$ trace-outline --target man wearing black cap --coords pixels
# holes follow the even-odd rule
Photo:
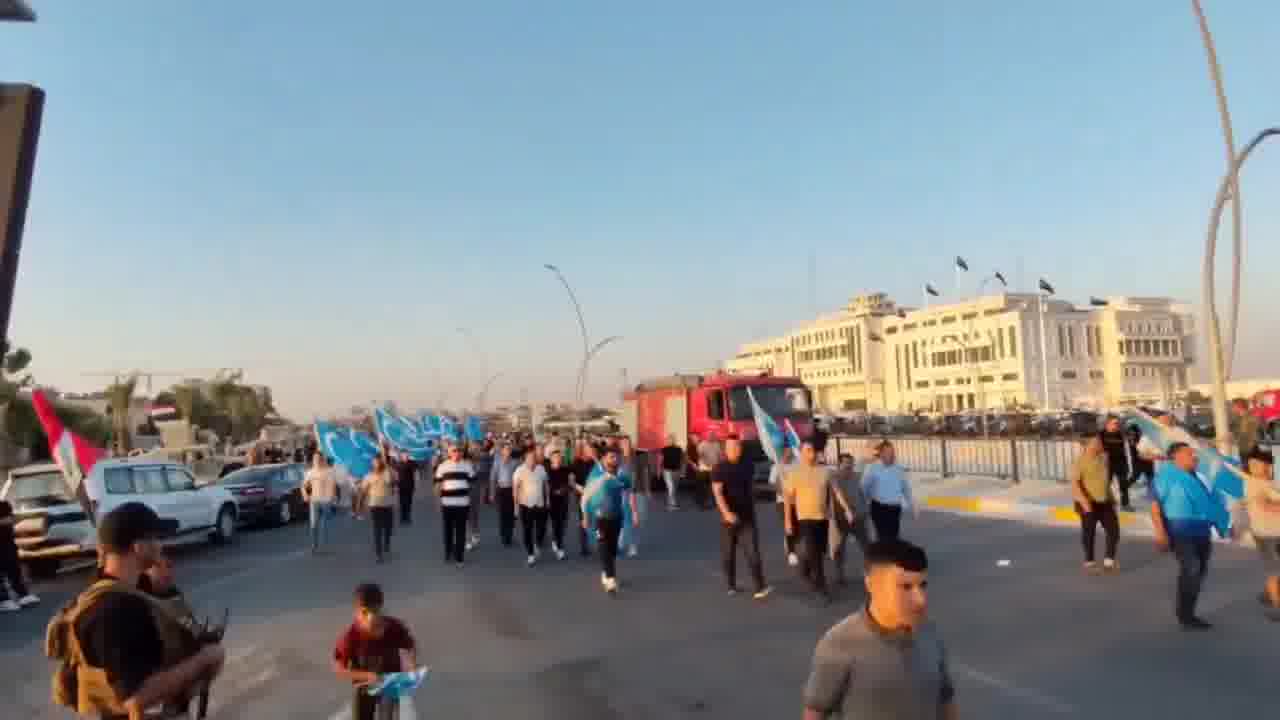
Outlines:
[[[102,516],[98,525],[100,568],[98,579],[64,612],[85,663],[77,667],[79,713],[111,718],[141,718],[145,709],[193,694],[198,685],[215,677],[221,670],[226,653],[220,644],[209,644],[184,659],[177,659],[185,654],[178,649],[189,637],[184,628],[137,588],[144,572],[160,559],[159,539],[176,530],[143,503],[129,502]]]

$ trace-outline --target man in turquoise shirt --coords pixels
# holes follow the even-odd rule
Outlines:
[[[1215,499],[1196,473],[1198,461],[1194,449],[1184,443],[1176,442],[1171,444],[1167,453],[1170,462],[1163,463],[1154,480],[1154,499],[1151,510],[1157,545],[1163,550],[1172,550],[1179,565],[1176,600],[1176,614],[1181,627],[1186,630],[1207,630],[1212,625],[1195,615],[1196,605],[1208,567],[1212,544],[1210,508]]]

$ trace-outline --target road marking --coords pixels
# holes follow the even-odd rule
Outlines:
[[[411,697],[405,697],[400,700],[399,715],[399,720],[417,720],[416,708]],[[350,704],[346,704],[331,716],[330,720],[351,720],[353,713]]]
[[[1000,691],[1012,698],[1020,700],[1026,703],[1062,716],[1075,716],[1078,712],[1076,708],[1058,699],[1035,690],[1019,687],[1002,679],[983,672],[966,665],[956,665],[955,669],[961,674],[979,683]]]

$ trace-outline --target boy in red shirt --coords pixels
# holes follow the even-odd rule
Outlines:
[[[366,583],[358,586],[354,594],[355,606],[354,621],[340,636],[334,651],[333,669],[339,678],[351,682],[355,689],[353,704],[353,720],[395,720],[398,716],[398,701],[388,701],[378,696],[368,694],[364,689],[375,684],[387,673],[412,671],[416,666],[416,654],[415,641],[406,626],[400,621],[383,613],[384,595],[378,584]]]

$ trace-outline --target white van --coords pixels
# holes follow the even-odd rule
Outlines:
[[[14,529],[20,559],[28,565],[33,577],[52,576],[65,559],[96,556],[95,518],[126,502],[143,502],[164,519],[173,521],[178,530],[168,543],[186,542],[207,536],[212,542],[225,543],[233,538],[237,521],[237,505],[231,493],[218,485],[198,486],[192,473],[183,465],[170,461],[143,457],[105,459],[96,463],[84,483],[86,504],[73,496],[60,470],[52,463],[32,465],[13,470],[0,495],[13,505],[17,522]]]

